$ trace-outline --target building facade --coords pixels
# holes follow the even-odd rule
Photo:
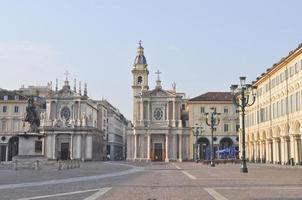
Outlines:
[[[106,111],[106,115],[104,111],[104,115],[104,126],[106,123],[105,132],[106,136],[107,148],[106,146],[107,159],[114,160],[124,160],[126,157],[126,130],[128,122],[124,116],[119,112],[119,110],[112,105],[108,102],[109,101],[104,100],[99,102],[98,102],[101,107],[102,104],[102,106]]]
[[[98,118],[98,108],[97,103],[88,98],[87,93],[87,88],[86,84],[82,95],[81,86],[77,92],[75,84],[72,90],[66,77],[64,85],[60,91],[56,85],[56,90],[46,97],[46,112],[41,114],[41,122],[40,133],[44,134],[44,154],[47,159],[52,159],[56,160],[60,159],[64,160],[69,159],[79,159],[83,161],[90,160],[101,160],[105,158],[104,145],[104,134],[101,128],[101,118]]]
[[[302,146],[301,142],[302,132],[302,61],[302,43],[294,50],[289,52],[289,54],[264,72],[253,84],[257,87],[257,95],[255,104],[248,108],[246,116],[246,151],[248,161],[256,162],[282,164],[301,164],[302,158]]]
[[[195,136],[192,141],[191,139],[191,143],[192,153],[196,145],[198,145],[199,152],[199,158],[202,160],[209,160],[211,153],[211,129],[206,123],[206,117],[205,113],[212,113],[211,107],[215,109],[217,113],[220,113],[220,120],[219,124],[215,127],[213,140],[214,152],[223,149],[233,147],[238,150],[238,143],[239,115],[237,111],[237,107],[233,104],[231,92],[208,92],[206,93],[191,99],[187,102],[187,107],[189,115],[189,126],[197,128],[198,127],[202,127],[202,132],[197,138],[197,144]],[[215,158],[217,155],[215,152]]]
[[[183,123],[181,119],[181,106],[184,98],[176,92],[176,86],[174,83],[171,91],[163,89],[161,83],[158,71],[157,74],[158,75],[155,88],[149,91],[148,77],[149,73],[147,62],[144,53],[144,48],[139,44],[137,51],[137,55],[135,59],[132,71],[133,79],[132,89],[133,91],[133,127],[129,128],[127,132],[127,160],[152,161],[164,161],[169,162],[170,160],[181,161],[190,159],[190,140],[191,136],[189,128],[183,127]]]
[[[14,91],[0,90],[0,161],[3,162],[12,161],[13,156],[18,155],[18,148],[19,140],[18,135],[25,132],[28,127],[23,127],[23,121],[26,111],[27,101],[26,97],[22,96],[18,91]]]

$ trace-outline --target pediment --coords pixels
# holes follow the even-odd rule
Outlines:
[[[156,89],[149,91],[143,94],[143,96],[148,97],[174,97],[176,96],[171,93],[166,91],[159,88],[156,88]]]
[[[76,97],[80,97],[81,96],[77,93],[76,93],[69,89],[65,88],[62,89],[52,94],[51,97],[68,98]]]

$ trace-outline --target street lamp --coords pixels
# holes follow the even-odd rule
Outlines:
[[[245,108],[250,106],[254,104],[256,97],[256,86],[252,86],[251,84],[247,84],[245,83],[246,79],[246,77],[240,77],[240,86],[236,85],[231,85],[230,89],[231,89],[233,97],[233,101],[235,105],[237,105],[241,109],[242,129],[242,149],[241,164],[240,171],[243,173],[248,173],[248,171],[246,163],[245,141]],[[252,94],[252,98],[250,98],[250,94]]]
[[[200,158],[199,159],[198,146],[197,142],[198,140],[198,136],[200,136],[202,132],[202,128],[200,125],[199,127],[197,123],[194,127],[193,131],[192,129],[193,133],[193,137],[194,135],[196,139],[195,140],[195,159],[196,163],[198,163]]]
[[[209,117],[209,113],[205,113],[206,117],[206,123],[209,127],[210,125],[211,131],[211,167],[215,167],[214,158],[214,153],[213,138],[213,134],[215,126],[217,126],[219,124],[220,120],[219,115],[220,117],[220,113],[217,113],[215,108],[212,107],[210,108],[212,111],[210,115],[210,119]]]

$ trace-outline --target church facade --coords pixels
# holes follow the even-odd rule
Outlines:
[[[100,125],[101,118],[98,117],[98,107],[96,102],[88,98],[87,93],[87,87],[85,83],[83,95],[81,91],[81,85],[78,91],[76,91],[76,84],[72,90],[66,77],[64,85],[60,91],[56,84],[56,90],[46,97],[46,112],[41,113],[41,122],[40,133],[44,134],[44,154],[47,159],[59,160],[60,159],[64,160],[69,159],[79,159],[83,161],[90,160],[103,160],[106,154],[105,152],[104,134]]]
[[[127,129],[127,160],[136,161],[163,161],[167,162],[172,161],[181,161],[190,159],[190,151],[191,129],[184,127],[181,118],[181,108],[183,101],[183,96],[176,92],[176,85],[173,84],[173,90],[165,90],[162,88],[161,81],[159,76],[160,72],[157,72],[157,79],[155,88],[149,91],[148,78],[149,72],[147,62],[144,53],[144,48],[139,44],[137,51],[137,55],[135,59],[132,71],[133,79],[132,89],[133,91],[133,126]]]

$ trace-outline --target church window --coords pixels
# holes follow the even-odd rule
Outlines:
[[[291,66],[290,69],[290,77],[294,75],[294,66]]]
[[[228,113],[228,108],[226,107],[224,107],[224,113]]]
[[[138,85],[139,84],[142,84],[143,78],[142,80],[142,76],[139,76],[137,80]]]
[[[163,116],[163,112],[161,108],[155,108],[154,113],[154,118],[157,120],[161,120]]]
[[[236,132],[238,132],[240,128],[240,125],[238,124],[236,124]]]
[[[15,113],[19,112],[19,107],[17,106],[14,107],[14,111]]]
[[[299,72],[299,68],[298,63],[295,63],[295,73],[298,73]]]
[[[70,118],[71,112],[70,114],[70,109],[66,106],[62,108],[61,113],[61,118],[64,118],[68,120]]]
[[[228,132],[228,124],[224,124],[224,132]]]
[[[2,108],[3,113],[7,112],[7,106],[3,106],[3,110]]]
[[[200,107],[200,111],[201,113],[205,113],[205,107]]]

